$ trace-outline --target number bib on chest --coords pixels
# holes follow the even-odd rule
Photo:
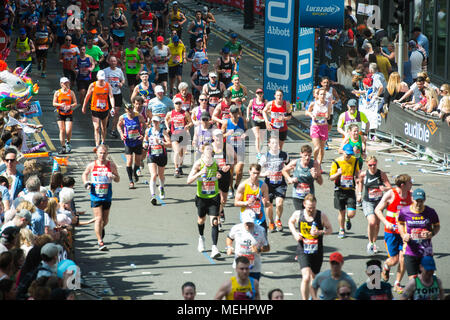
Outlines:
[[[305,183],[298,183],[295,190],[296,190],[296,194],[300,197],[303,198],[308,194],[310,193],[310,188],[309,184]]]
[[[317,252],[318,250],[319,245],[318,244],[318,239],[308,239],[304,238],[303,241],[303,249],[305,254],[313,254]]]
[[[381,189],[379,188],[368,188],[368,199],[374,201],[374,200],[378,200],[382,198],[383,193]]]
[[[269,180],[271,184],[280,184],[282,181],[282,173],[280,172],[272,172],[269,176]]]
[[[215,192],[215,178],[214,180],[210,180],[213,178],[209,178],[206,180],[202,180],[202,186],[201,191],[202,189],[202,194],[209,195],[214,194]]]
[[[106,196],[108,193],[109,188],[109,184],[96,184],[95,187],[95,192],[97,196],[102,197]]]
[[[353,186],[353,176],[351,176],[341,175],[341,177],[340,181],[341,187],[346,188],[352,188]]]
[[[151,147],[151,155],[155,156],[159,156],[159,155],[163,154],[163,149],[162,145],[154,145],[152,146]]]
[[[128,139],[133,140],[135,140],[139,139],[140,135],[140,133],[138,129],[131,129],[129,130],[128,131]]]
[[[254,211],[256,215],[260,215],[261,211],[261,204],[259,199],[254,195],[247,195],[247,201],[251,199],[249,198],[256,198],[256,200],[253,204],[253,205],[248,206],[248,208],[253,210]]]

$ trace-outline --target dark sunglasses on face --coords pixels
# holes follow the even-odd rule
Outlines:
[[[199,101],[207,101],[207,99],[199,99]]]
[[[340,296],[344,297],[348,297],[352,294],[349,292],[342,292],[344,293],[339,293]]]
[[[15,159],[5,159],[5,162],[14,162],[17,160]]]

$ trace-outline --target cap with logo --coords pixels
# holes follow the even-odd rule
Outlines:
[[[330,262],[334,262],[343,263],[344,261],[344,259],[341,253],[337,252],[333,252],[330,256],[329,260]]]
[[[164,37],[162,36],[158,36],[156,40],[158,41],[156,42],[164,42]]]
[[[255,223],[255,217],[256,219],[255,212],[251,209],[246,209],[241,215],[241,219],[242,223]]]
[[[60,83],[66,83],[71,81],[66,77],[63,77],[61,78],[60,79]]]
[[[426,194],[424,190],[420,188],[413,190],[412,196],[413,200],[426,200]]]
[[[154,88],[155,93],[164,93],[164,88],[160,85],[155,86],[155,90]]]

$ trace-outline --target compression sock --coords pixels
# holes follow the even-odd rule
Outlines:
[[[204,235],[204,231],[205,225],[203,224],[198,224],[198,228],[200,236],[203,236]]]
[[[133,173],[136,178],[137,176],[137,170],[140,169],[140,166],[136,166],[136,164],[135,164],[133,169]]]
[[[130,182],[133,182],[133,174],[132,167],[130,166],[128,167],[127,165],[126,169],[128,177]]]
[[[165,179],[163,179],[159,178],[160,187],[164,188],[164,185]]]
[[[212,241],[213,245],[217,245],[218,241],[219,231],[218,225],[213,225],[212,228],[211,233],[212,237]]]

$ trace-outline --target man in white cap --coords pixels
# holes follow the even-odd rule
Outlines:
[[[71,149],[71,145],[70,142],[72,133],[73,123],[73,110],[77,104],[77,99],[75,94],[70,88],[70,80],[66,77],[62,77],[60,80],[61,89],[55,92],[53,98],[53,105],[57,110],[57,122],[59,130],[59,135],[61,146],[60,154],[70,153]]]
[[[105,72],[101,69],[97,74],[97,81],[90,84],[85,98],[83,103],[82,112],[86,114],[86,106],[92,95],[91,105],[92,119],[94,130],[94,134],[96,147],[94,148],[94,152],[96,152],[98,146],[105,143],[107,131],[107,127],[110,111],[109,113],[110,108],[109,104],[111,103],[111,108],[115,109],[115,103],[112,89],[110,85],[106,80]]]
[[[63,250],[62,246],[54,243],[47,243],[42,247],[40,251],[42,260],[40,266],[41,270],[39,270],[37,274],[36,279],[46,276],[46,277],[57,276],[57,265],[59,261],[59,253]]]
[[[203,85],[202,92],[202,93],[207,95],[209,99],[209,105],[211,105],[214,109],[219,103],[223,97],[223,93],[227,90],[225,85],[224,83],[219,81],[217,73],[213,71],[212,70],[209,74],[209,82]]]
[[[20,211],[16,213],[12,220],[9,221],[2,226],[1,231],[5,230],[7,228],[12,226],[14,227],[23,228],[30,224],[31,222],[31,216],[32,216],[29,210],[25,209],[21,209]]]
[[[147,118],[152,120],[152,116],[155,115],[159,116],[161,119],[161,128],[167,129],[164,121],[168,112],[174,108],[173,101],[169,97],[165,96],[164,88],[160,85],[156,85],[154,90],[156,96],[149,101],[147,109]]]
[[[234,251],[236,259],[239,256],[244,256],[248,258],[250,262],[250,276],[258,280],[259,280],[261,272],[261,252],[266,252],[270,251],[270,248],[264,228],[259,225],[255,224],[255,212],[251,209],[246,209],[241,215],[241,219],[242,223],[237,224],[231,228],[226,240],[227,255],[231,255]],[[235,262],[233,262],[233,268],[235,268]],[[233,241],[235,246],[233,249]]]

